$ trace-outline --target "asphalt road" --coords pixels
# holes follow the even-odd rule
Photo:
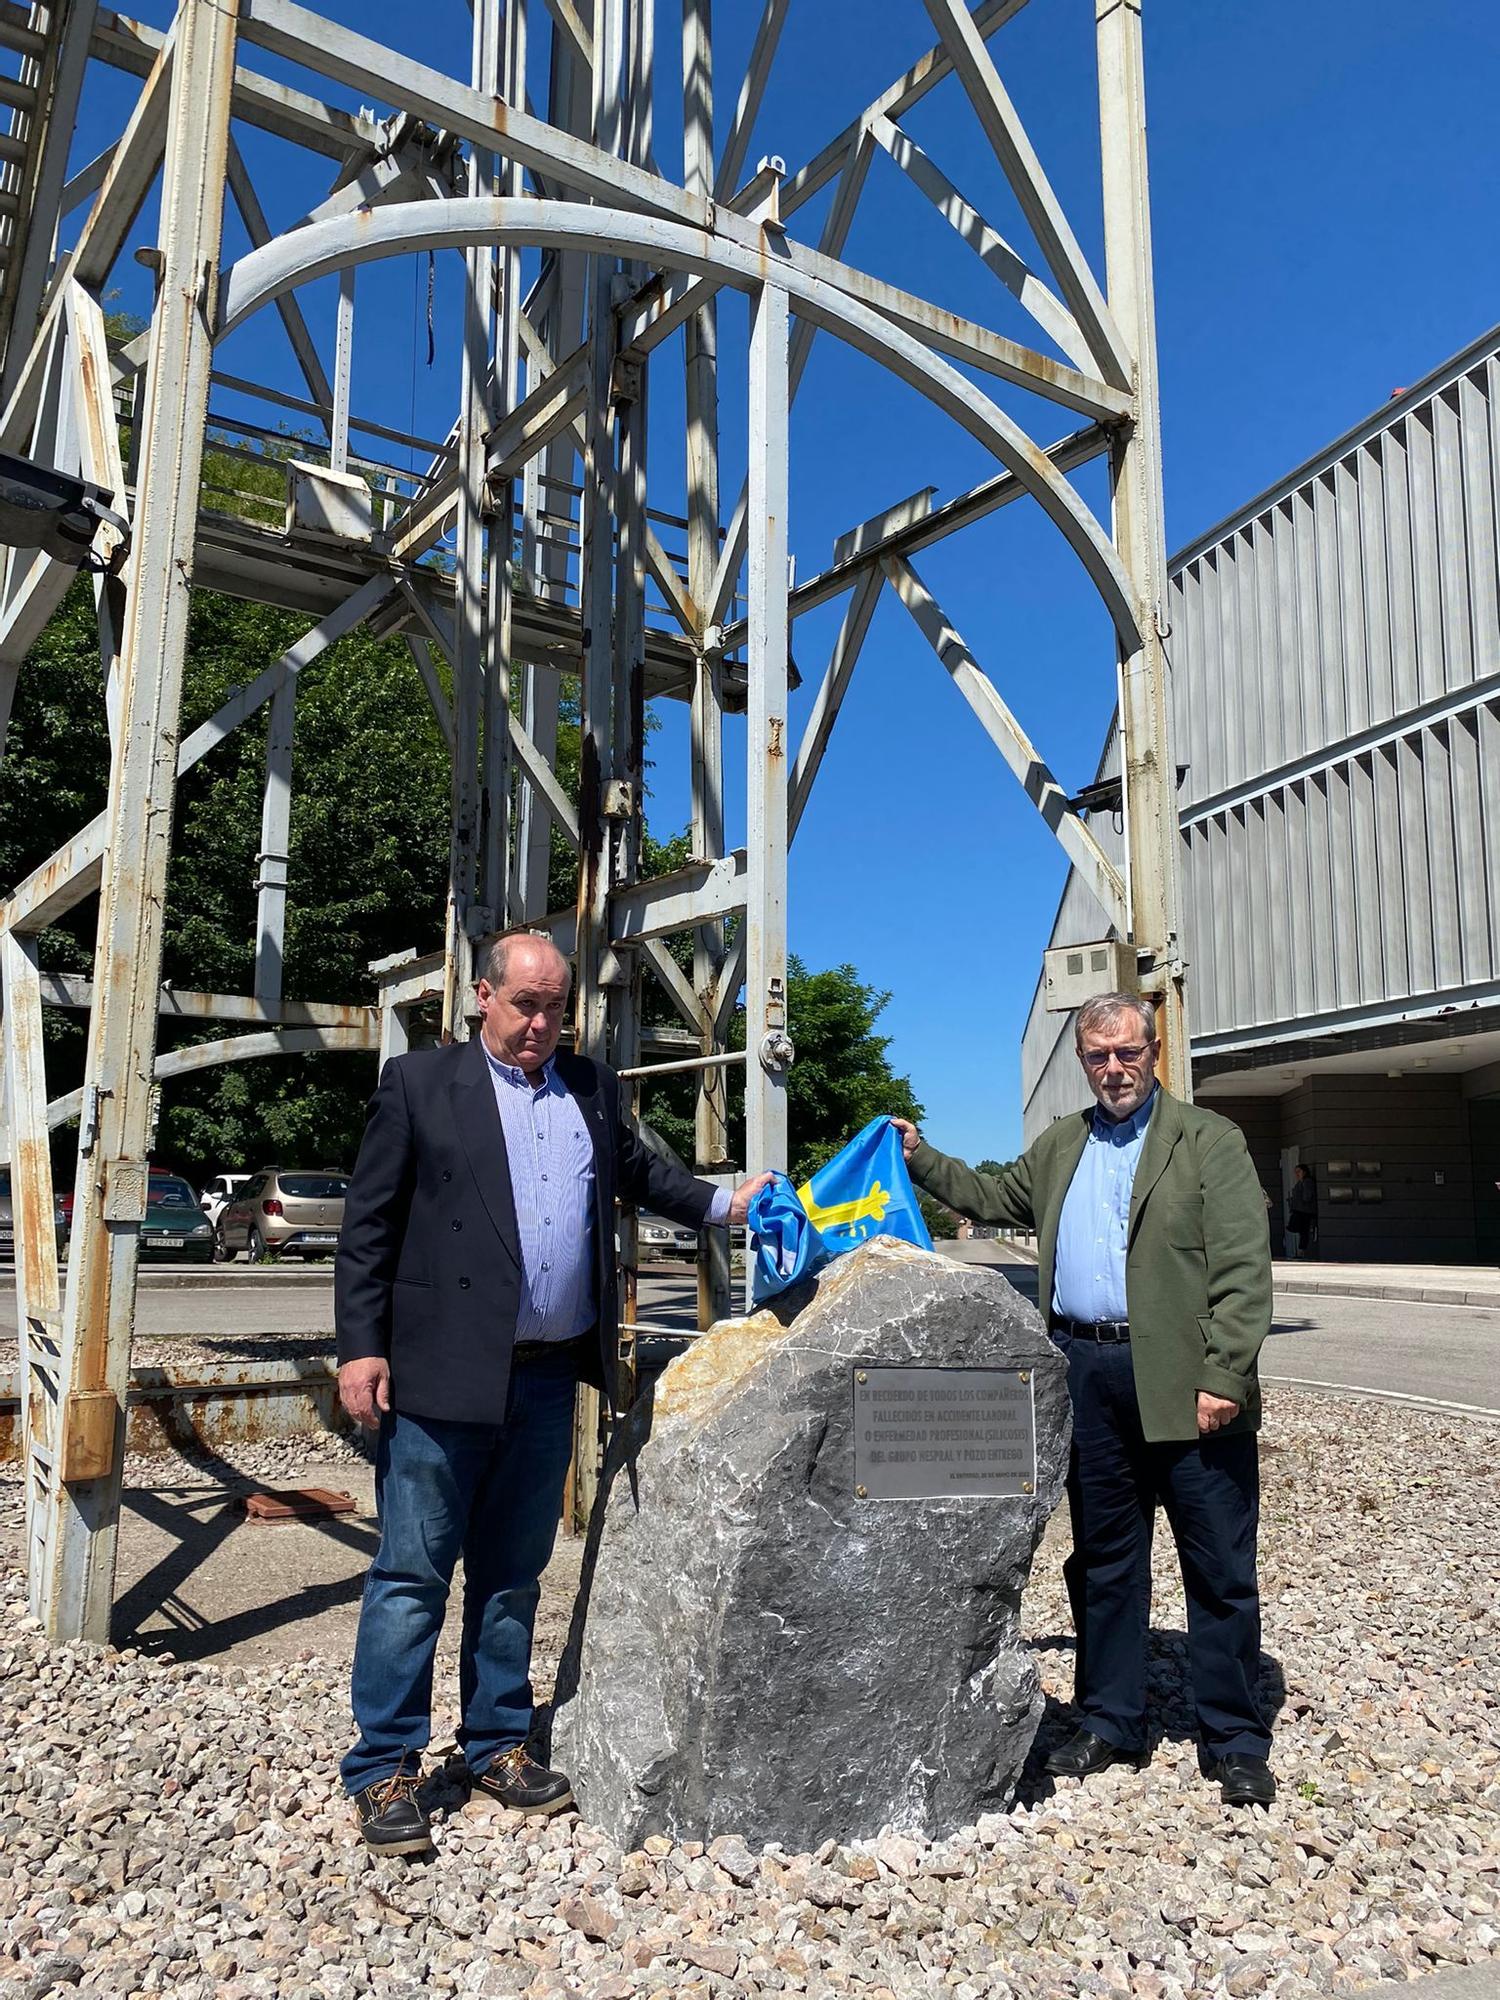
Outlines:
[[[1500,1310],[1284,1293],[1278,1300],[1272,1335],[1261,1354],[1261,1374],[1265,1381],[1358,1390],[1500,1417]]]
[[[1283,1293],[1260,1366],[1265,1380],[1376,1394],[1500,1415],[1500,1310]],[[332,1287],[328,1286],[216,1285],[207,1273],[202,1282],[180,1289],[142,1292],[138,1324],[142,1333],[158,1338],[209,1334],[220,1339],[281,1333],[314,1334],[332,1331]],[[689,1267],[660,1263],[643,1270],[638,1312],[646,1325],[689,1330],[695,1325],[696,1285]],[[0,1340],[13,1339],[16,1330],[13,1276],[0,1270]],[[1032,1272],[1012,1265],[1005,1273],[1025,1292]]]
[[[1410,1402],[1479,1411],[1500,1419],[1500,1310],[1325,1295],[1278,1293],[1271,1335],[1261,1353],[1262,1380],[1393,1397]],[[1010,1270],[1005,1275],[1034,1297],[1034,1271]]]
[[[257,1285],[232,1287],[213,1284],[212,1271],[194,1275],[192,1284],[173,1290],[142,1290],[138,1296],[137,1327],[140,1333],[151,1337],[244,1335],[332,1332],[332,1281],[316,1286]],[[14,1273],[8,1266],[0,1271],[0,1339],[14,1339],[17,1331]]]

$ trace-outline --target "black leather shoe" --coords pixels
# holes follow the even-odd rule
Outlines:
[[[1081,1728],[1068,1740],[1054,1749],[1045,1760],[1044,1771],[1051,1776],[1084,1777],[1117,1763],[1140,1764],[1139,1753],[1127,1752],[1085,1728]]]
[[[376,1782],[354,1796],[355,1815],[365,1843],[374,1852],[393,1855],[426,1853],[432,1845],[429,1821],[418,1799],[419,1772],[406,1770],[404,1762],[391,1777]]]
[[[571,1806],[574,1798],[569,1779],[564,1774],[544,1768],[528,1755],[523,1744],[496,1756],[482,1771],[471,1775],[472,1792],[493,1800],[511,1810],[539,1816],[553,1815]]]
[[[1223,1803],[1234,1806],[1255,1805],[1269,1806],[1276,1797],[1276,1783],[1266,1759],[1246,1753],[1230,1753],[1221,1759],[1211,1775],[1220,1783]]]

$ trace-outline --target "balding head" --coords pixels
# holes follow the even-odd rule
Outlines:
[[[564,1020],[571,983],[571,971],[567,959],[549,938],[526,932],[510,932],[495,939],[486,953],[483,972],[476,986],[485,1047],[498,1060],[533,1074],[540,1072],[555,1051]]]
[[[529,970],[544,960],[560,967],[564,975],[571,981],[571,971],[568,960],[551,939],[544,934],[523,930],[503,932],[492,940],[485,955],[480,976],[495,988],[505,985],[513,956]]]

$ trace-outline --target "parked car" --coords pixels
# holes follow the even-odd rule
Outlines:
[[[269,1168],[252,1175],[223,1208],[217,1225],[218,1255],[230,1261],[243,1249],[254,1262],[276,1255],[295,1254],[305,1258],[333,1255],[342,1221],[349,1177],[339,1171]]]
[[[140,1226],[139,1253],[142,1258],[160,1256],[178,1260],[212,1262],[215,1254],[215,1235],[212,1223],[199,1210],[197,1197],[189,1183],[180,1177],[153,1169],[149,1175],[146,1213]]]
[[[241,1187],[253,1177],[248,1173],[221,1173],[210,1178],[206,1184],[200,1199],[200,1207],[211,1223],[216,1225],[225,1207]]]
[[[14,1259],[14,1230],[11,1175],[9,1166],[0,1166],[0,1261],[11,1263]],[[66,1239],[66,1225],[63,1207],[60,1202],[54,1205],[54,1224],[57,1247],[60,1256]]]
[[[637,1253],[640,1260],[677,1257],[692,1260],[696,1258],[699,1242],[698,1232],[654,1213],[640,1211],[637,1218]]]

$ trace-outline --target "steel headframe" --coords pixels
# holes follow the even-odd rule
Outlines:
[[[884,584],[889,582],[1141,964],[1141,983],[1164,1003],[1169,1083],[1189,1089],[1176,918],[1176,836],[1161,616],[1165,572],[1138,0],[1096,0],[1106,284],[1094,277],[1008,95],[988,44],[1024,0],[923,0],[937,43],[802,167],[745,167],[789,1],[767,0],[717,149],[711,0],[682,0],[683,175],[664,176],[653,154],[655,0],[475,0],[467,82],[284,0],[182,0],[166,34],[79,0],[39,0],[0,31],[21,62],[0,167],[0,446],[94,483],[130,530],[101,525],[92,553],[113,761],[106,808],[0,903],[8,1141],[15,1196],[32,1606],[57,1639],[108,1635],[138,1254],[157,1082],[192,1066],[314,1047],[401,1051],[413,1007],[437,1007],[445,1036],[466,1037],[477,952],[505,925],[544,927],[577,961],[576,1045],[640,1078],[644,1053],[698,1073],[697,1168],[729,1169],[727,1029],[744,990],[745,1168],[787,1162],[787,858]],[[357,625],[407,641],[453,760],[449,886],[441,945],[373,965],[378,1008],[285,1001],[282,976],[296,689],[302,669]],[[915,555],[1026,495],[1042,506],[1079,557],[1117,631],[1128,863],[1120,874],[912,566]],[[872,357],[990,449],[995,475],[937,509],[930,488],[849,529],[825,572],[788,589],[789,412],[820,329]],[[163,991],[161,919],[177,778],[263,708],[269,712],[252,995]],[[455,418],[445,440],[423,440],[350,408],[358,266],[439,248],[462,253],[465,279]],[[843,261],[852,220],[877,158],[904,172],[1009,291],[1051,353],[970,321]],[[309,615],[308,633],[184,740],[179,707],[191,587],[221,588]],[[984,131],[1041,255],[1033,270],[902,128],[903,116],[950,76]],[[640,879],[644,707],[663,697],[691,706],[692,861],[671,876]],[[217,454],[251,456],[272,431],[214,408],[216,388],[314,422],[327,438],[290,467],[285,528],[201,485],[207,425]],[[726,290],[749,298],[748,481],[727,510],[719,479],[718,303]],[[15,550],[0,588],[0,730],[22,660],[74,574],[46,552]],[[647,392],[678,331],[686,385],[680,516],[649,506]],[[158,178],[155,305],[146,333],[112,350],[99,302]],[[848,605],[799,746],[788,732],[790,621],[842,595]],[[269,307],[285,332],[305,394],[249,382],[216,366],[216,344]],[[298,147],[308,194],[297,224],[272,232],[234,125]],[[137,75],[140,91],[124,129],[66,177],[89,62]],[[94,892],[100,911],[93,983],[50,978],[38,965],[38,933]],[[47,1101],[43,1005],[88,1007],[87,1077],[77,1098]],[[76,1114],[80,1131],[66,1283],[55,1250],[48,1126]],[[976,383],[975,374],[1058,402],[1082,426],[1043,448]],[[748,810],[743,847],[726,845],[723,721],[746,713]],[[257,52],[392,107],[390,117],[349,113],[256,71]],[[583,773],[576,807],[554,775],[562,679],[580,687]],[[728,1242],[711,1231],[699,1266],[702,1323],[730,1309]],[[299,302],[300,286],[339,274],[333,354],[325,360]],[[220,1043],[158,1055],[160,1015],[242,1024]],[[557,832],[580,857],[576,905],[547,910],[548,852]],[[1066,475],[1106,455],[1114,520],[1098,522]],[[598,1407],[581,1405],[575,1506],[587,1509],[597,1463]],[[546,117],[527,111],[528,37],[547,37]],[[234,265],[220,259],[226,190],[254,247]],[[681,1025],[643,1027],[643,977],[667,994]],[[816,243],[795,235],[798,211],[833,187]],[[418,476],[388,463],[390,445],[426,455]],[[75,247],[56,255],[63,220],[82,209]],[[452,562],[423,560],[451,533]]]

